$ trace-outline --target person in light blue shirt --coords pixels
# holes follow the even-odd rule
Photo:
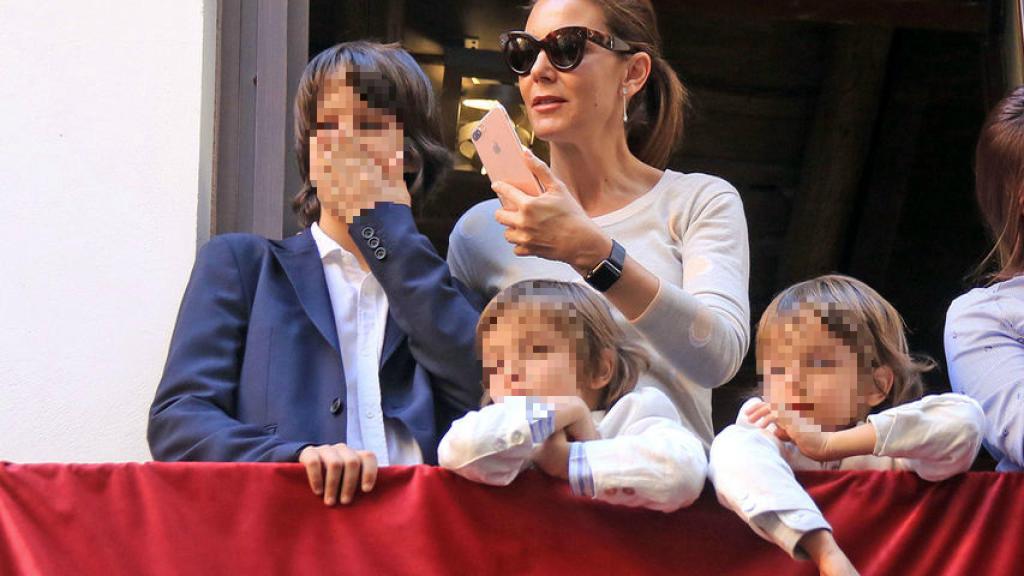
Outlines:
[[[996,244],[978,270],[992,266],[996,271],[990,274],[986,286],[973,289],[954,300],[947,313],[945,329],[945,347],[952,390],[974,397],[982,406],[989,420],[984,445],[998,462],[997,471],[1024,471],[1024,87],[1018,87],[992,110],[983,128],[976,150],[976,194],[980,210]]]

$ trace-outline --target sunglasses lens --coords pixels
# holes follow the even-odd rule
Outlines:
[[[529,73],[537,57],[537,48],[525,38],[519,37],[513,37],[506,43],[504,51],[507,63],[514,73],[522,75]]]
[[[549,46],[549,56],[553,65],[558,68],[563,69],[569,69],[573,68],[579,64],[585,47],[586,38],[575,31],[569,30],[563,30],[555,34]]]

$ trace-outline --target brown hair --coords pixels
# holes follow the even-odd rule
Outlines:
[[[640,374],[650,366],[649,356],[642,347],[627,340],[623,331],[613,319],[607,305],[597,293],[577,283],[548,280],[525,280],[510,285],[496,295],[483,310],[477,326],[476,341],[478,352],[482,349],[483,339],[503,315],[512,310],[523,309],[539,311],[552,320],[555,329],[568,336],[574,328],[583,332],[576,353],[582,361],[580,376],[589,376],[600,361],[602,352],[611,348],[615,353],[615,364],[612,376],[598,404],[599,409],[608,409],[621,398],[634,389]]]
[[[647,53],[652,59],[652,68],[646,84],[629,102],[626,131],[629,148],[642,162],[663,170],[683,136],[685,112],[689,104],[688,92],[671,66],[661,55],[661,38],[658,30],[655,12],[650,0],[590,0],[602,9],[609,31],[638,51]],[[538,0],[532,0],[530,7],[535,6]]]
[[[370,106],[392,114],[402,125],[405,138],[404,163],[416,170],[414,174],[405,174],[409,191],[414,200],[425,200],[441,181],[452,163],[451,156],[442,142],[441,127],[433,90],[429,80],[413,58],[396,44],[381,44],[364,41],[357,41],[339,44],[325,50],[309,61],[299,82],[295,100],[294,116],[295,152],[303,185],[291,203],[301,226],[309,226],[320,218],[320,206],[315,189],[310,180],[310,138],[315,135],[317,104],[327,79],[341,69],[353,72],[344,75],[344,80],[362,100]]]
[[[1024,87],[1018,87],[1008,96],[999,102],[987,117],[977,144],[975,163],[976,195],[979,206],[995,245],[976,270],[978,274],[995,261],[999,269],[990,275],[990,281],[999,281],[1008,279],[1024,272],[1024,211],[1021,206],[1021,196],[1024,191]]]
[[[874,407],[875,411],[919,399],[924,393],[923,373],[932,370],[937,365],[928,357],[910,355],[906,338],[904,321],[892,305],[868,285],[852,277],[834,274],[821,276],[791,286],[776,296],[766,309],[757,326],[756,355],[762,359],[768,345],[767,330],[778,322],[790,319],[797,313],[810,309],[830,334],[856,350],[862,374],[870,374],[873,368],[886,365],[894,371],[894,381],[886,402]],[[759,377],[761,368],[758,362]]]

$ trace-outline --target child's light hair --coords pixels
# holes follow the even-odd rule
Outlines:
[[[627,340],[623,331],[615,322],[606,304],[598,294],[577,283],[549,280],[524,280],[506,287],[491,300],[481,314],[476,331],[476,345],[479,356],[484,338],[503,316],[511,311],[536,312],[551,321],[552,328],[568,338],[578,333],[576,351],[579,361],[577,378],[588,378],[601,360],[602,351],[610,349],[615,352],[615,363],[609,383],[604,388],[597,409],[608,409],[635,387],[640,374],[649,368],[649,357],[642,347]],[[489,383],[485,381],[485,391]]]
[[[932,359],[910,354],[906,338],[904,321],[892,305],[868,285],[854,278],[843,275],[832,274],[817,277],[794,285],[779,293],[767,307],[757,326],[756,354],[759,359],[764,357],[766,347],[770,345],[768,334],[770,327],[791,318],[800,312],[810,310],[832,336],[842,341],[856,352],[862,375],[870,375],[874,368],[887,365],[894,372],[894,380],[886,401],[873,409],[878,410],[916,400],[924,394],[923,373],[932,370],[936,365]],[[763,378],[759,361],[757,369],[759,378]]]

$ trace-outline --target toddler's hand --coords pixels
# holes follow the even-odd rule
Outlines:
[[[548,398],[556,406],[556,429],[563,429],[569,438],[575,441],[585,441],[599,439],[600,435],[594,425],[590,410],[582,398],[575,396],[561,396]]]
[[[558,430],[543,442],[540,448],[534,452],[532,459],[534,463],[540,470],[553,477],[564,479],[568,479],[568,464],[570,452],[570,447],[565,430]]]
[[[830,445],[831,433],[822,431],[820,426],[792,411],[775,411],[769,403],[761,401],[752,405],[746,412],[749,421],[760,428],[765,429],[774,424],[774,435],[782,441],[793,442],[804,455],[814,460],[821,461],[827,461],[835,459],[831,454]]]
[[[804,535],[798,544],[816,564],[822,576],[858,576],[857,570],[836,543],[831,532],[827,530],[815,530]]]
[[[779,415],[776,425],[798,448],[803,455],[820,462],[835,460],[835,456],[832,452],[830,444],[833,434],[822,430],[821,426],[802,416],[793,412],[783,411]]]
[[[375,455],[368,451],[356,451],[342,443],[332,445],[308,446],[301,451],[298,462],[304,464],[311,489],[318,496],[323,496],[325,505],[334,505],[339,499],[340,486],[340,503],[346,504],[350,503],[357,489],[357,482],[363,492],[369,492],[373,488],[377,475],[377,463]],[[326,482],[323,473],[326,468]]]

